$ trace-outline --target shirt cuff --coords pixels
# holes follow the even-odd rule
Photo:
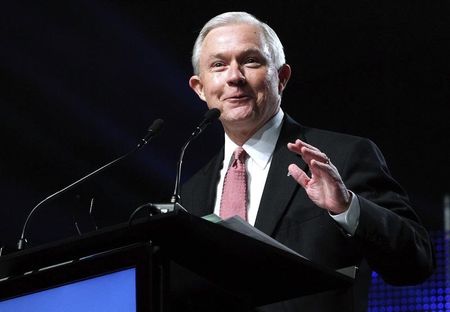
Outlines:
[[[360,210],[360,206],[357,197],[353,192],[349,191],[352,197],[350,205],[348,209],[344,212],[340,214],[335,215],[329,214],[345,231],[351,235],[355,233],[359,222]]]

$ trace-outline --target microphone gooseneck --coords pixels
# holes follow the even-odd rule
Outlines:
[[[17,244],[17,249],[22,250],[26,243],[26,237],[25,237],[27,226],[31,218],[40,206],[48,201],[57,197],[85,181],[115,164],[133,154],[139,150],[149,142],[154,137],[160,133],[163,127],[164,120],[160,119],[156,119],[148,129],[147,134],[141,140],[134,149],[123,155],[106,164],[101,167],[77,180],[69,185],[58,191],[50,195],[44,199],[35,206],[33,208],[27,216],[26,220],[23,226],[20,238]]]
[[[171,203],[176,204],[174,203],[179,203],[180,197],[180,184],[182,164],[183,159],[185,151],[188,145],[197,137],[201,134],[206,127],[219,118],[221,113],[219,109],[213,108],[206,112],[203,119],[199,125],[195,129],[189,138],[186,142],[182,147],[178,163],[177,162],[177,167],[175,183],[174,192],[171,199]]]

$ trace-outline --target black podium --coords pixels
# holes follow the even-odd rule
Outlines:
[[[193,216],[179,209],[136,220],[131,224],[121,224],[68,239],[19,251],[0,258],[0,303],[29,294],[56,287],[132,269],[135,275],[133,288],[137,311],[201,311],[201,306],[207,311],[239,311],[292,298],[351,285],[352,278],[325,267],[320,266],[293,252],[222,225]]]

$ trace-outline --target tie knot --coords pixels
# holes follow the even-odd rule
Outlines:
[[[234,154],[234,158],[235,160],[239,160],[242,163],[244,163],[246,158],[247,154],[243,148],[239,146],[235,149]]]

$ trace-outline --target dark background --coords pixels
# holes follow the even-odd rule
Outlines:
[[[449,178],[450,22],[450,1],[225,1],[221,2],[129,1],[80,0],[76,1],[2,1],[0,5],[0,99],[1,111],[0,186],[0,241],[11,250],[17,241],[27,214],[41,200],[93,170],[134,148],[155,118],[165,119],[164,132],[137,154],[77,188],[42,206],[30,221],[27,233],[31,246],[76,234],[74,220],[83,232],[93,227],[87,215],[92,197],[94,201],[93,215],[98,228],[125,221],[136,207],[147,202],[168,201],[172,193],[179,150],[205,112],[206,107],[187,86],[191,71],[190,57],[192,45],[200,28],[212,16],[230,10],[244,10],[255,15],[273,27],[284,44],[288,63],[293,67],[293,75],[284,94],[282,108],[305,125],[369,137],[382,149],[392,173],[407,190],[418,213],[431,231],[442,228],[443,195],[450,192]],[[184,160],[183,181],[197,170],[223,143],[222,130],[217,122],[190,146]]]

